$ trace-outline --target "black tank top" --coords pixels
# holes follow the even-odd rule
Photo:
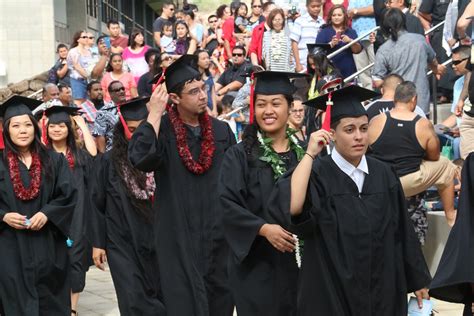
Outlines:
[[[421,146],[416,136],[415,126],[417,122],[421,117],[418,114],[412,121],[400,120],[391,117],[390,113],[386,111],[387,120],[380,136],[371,146],[371,151],[373,157],[390,164],[395,168],[399,177],[418,171],[423,158],[425,155],[425,151]]]

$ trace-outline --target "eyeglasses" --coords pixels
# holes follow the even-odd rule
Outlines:
[[[90,39],[94,39],[94,37],[85,36],[81,36],[82,39],[88,39],[86,38]]]
[[[119,88],[111,89],[112,92],[116,92],[125,91],[125,87],[121,87]]]
[[[256,8],[260,8],[263,6],[259,5],[254,5],[251,7]]]
[[[218,21],[216,20],[210,20],[209,23],[216,23]]]
[[[464,61],[470,58],[463,58],[465,59],[457,60],[452,60],[452,64],[454,65],[458,65]]]
[[[233,53],[232,56],[235,57],[241,57],[245,54],[241,53]]]

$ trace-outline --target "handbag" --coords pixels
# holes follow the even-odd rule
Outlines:
[[[445,157],[450,160],[453,160],[454,154],[453,148],[452,145],[452,140],[450,139],[449,138],[443,146],[441,151],[441,155]]]

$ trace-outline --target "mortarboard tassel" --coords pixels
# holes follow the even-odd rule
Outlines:
[[[255,86],[254,79],[254,73],[252,73],[251,76],[250,95],[249,114],[250,125],[251,123],[252,125],[254,118],[254,90]]]
[[[165,77],[165,75],[166,67],[162,72],[162,73],[156,84],[155,83],[152,87],[152,94],[158,86],[162,83]]]
[[[125,136],[127,140],[130,140],[132,136],[130,132],[123,116],[120,110],[120,106],[118,104],[117,109],[119,118],[123,127]]]
[[[47,131],[46,121],[47,117],[46,116],[46,111],[43,111],[42,122],[42,141],[44,145],[46,145],[48,144]]]
[[[331,111],[333,103],[332,100],[332,92],[333,91],[329,92],[328,99],[326,102],[326,106],[325,117],[322,125],[322,129],[327,131],[329,132],[330,131],[331,117]],[[324,143],[320,141],[320,145],[324,145]],[[328,148],[328,154],[330,151],[328,146]]]
[[[3,127],[4,126],[0,127],[0,150],[3,150],[5,148],[3,136]]]

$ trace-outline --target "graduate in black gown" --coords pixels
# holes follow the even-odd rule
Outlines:
[[[74,212],[69,235],[69,245],[71,296],[71,308],[72,314],[78,314],[76,312],[79,295],[84,289],[85,285],[86,273],[92,263],[92,246],[88,237],[87,219],[89,215],[90,205],[90,195],[89,188],[94,167],[93,162],[93,158],[97,153],[93,139],[83,118],[77,114],[77,108],[61,106],[53,106],[44,111],[47,118],[46,130],[42,132],[47,134],[47,145],[51,150],[64,155],[73,174],[75,185],[78,191],[78,197]],[[76,142],[75,133],[73,129],[71,115],[74,115],[74,121],[78,123],[83,135],[84,141],[89,142],[87,148],[91,148],[91,152],[81,149]]]
[[[291,226],[304,240],[304,249],[298,293],[298,315],[331,315],[346,316],[373,315],[396,316],[407,315],[407,293],[415,291],[420,306],[423,298],[428,298],[427,286],[430,282],[430,276],[412,225],[408,217],[403,191],[397,176],[393,169],[381,162],[365,155],[368,145],[368,117],[360,102],[373,96],[373,92],[356,86],[350,86],[331,93],[333,103],[331,114],[325,114],[331,121],[330,131],[320,130],[313,133],[308,144],[307,153],[292,173],[279,181],[271,199],[271,213],[281,222]],[[309,101],[305,104],[325,109],[328,94]],[[335,146],[330,156],[320,157],[320,151],[332,140]]]
[[[0,314],[4,316],[31,315],[48,315],[71,316],[70,299],[70,286],[68,278],[68,254],[66,240],[70,230],[70,226],[77,197],[77,192],[66,159],[61,155],[47,150],[41,143],[39,126],[30,111],[42,102],[22,97],[14,96],[0,106],[0,114],[3,118],[3,137],[4,147],[0,161],[0,275]]]
[[[161,316],[166,314],[162,300],[159,280],[157,254],[153,246],[153,220],[152,205],[154,196],[155,184],[153,173],[144,173],[134,168],[130,163],[127,157],[127,152],[129,139],[139,125],[147,116],[146,102],[150,98],[137,98],[129,101],[119,106],[119,115],[120,121],[116,124],[114,132],[114,141],[112,149],[104,155],[96,167],[94,183],[91,190],[93,217],[91,221],[93,233],[93,257],[95,265],[100,269],[104,270],[104,263],[108,261],[118,301],[119,308],[121,315]]]
[[[150,113],[146,121],[135,131],[129,146],[129,156],[131,163],[139,169],[146,172],[154,171],[157,184],[157,192],[154,206],[155,216],[155,245],[158,253],[159,271],[165,304],[168,316],[222,316],[233,315],[233,302],[229,287],[226,266],[229,249],[223,235],[222,218],[223,211],[217,194],[218,176],[224,153],[236,140],[228,124],[211,117],[207,114],[207,93],[199,71],[189,63],[195,61],[196,56],[185,55],[176,61],[166,70],[165,82],[169,97],[162,86],[156,88],[149,103]],[[164,115],[169,98],[172,104]]]
[[[472,152],[465,160],[462,171],[461,184],[461,190],[458,208],[456,217],[456,221],[450,233],[437,270],[430,287],[430,295],[438,299],[454,303],[460,303],[465,304],[463,315],[474,315],[472,308],[474,300],[474,242],[474,217],[472,213],[474,202],[474,155]]]
[[[232,250],[229,262],[229,281],[235,301],[238,315],[260,315],[289,316],[296,315],[296,298],[298,267],[294,251],[296,240],[291,233],[272,221],[266,208],[268,199],[277,179],[287,170],[295,166],[305,153],[304,149],[298,144],[298,140],[288,126],[289,114],[295,88],[289,78],[305,76],[300,74],[265,71],[255,74],[256,80],[253,104],[255,109],[254,122],[245,129],[242,142],[228,150],[222,164],[219,185],[219,193],[224,213],[224,228],[225,236]]]

